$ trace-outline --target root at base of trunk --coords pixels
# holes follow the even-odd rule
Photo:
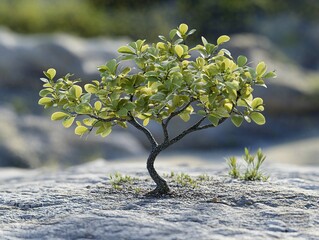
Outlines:
[[[170,189],[166,183],[161,186],[158,186],[153,190],[147,193],[146,196],[159,196],[170,195],[172,193]]]

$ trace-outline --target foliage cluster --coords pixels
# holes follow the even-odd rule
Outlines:
[[[237,178],[242,179],[248,181],[254,181],[258,180],[267,181],[269,177],[265,175],[261,172],[261,166],[264,162],[266,158],[261,149],[259,148],[256,154],[254,155],[250,154],[249,150],[245,147],[245,154],[243,157],[243,159],[245,163],[245,168],[244,172],[242,172],[238,163],[237,158],[233,156],[227,159],[227,161],[229,168],[229,175],[234,178]]]
[[[146,44],[145,40],[140,40],[121,47],[117,50],[122,54],[120,58],[111,60],[98,68],[101,75],[101,81],[94,80],[82,88],[79,84],[79,79],[71,80],[71,74],[55,80],[56,71],[52,68],[44,73],[47,78],[42,78],[44,89],[40,91],[41,98],[38,103],[46,107],[57,107],[62,108],[64,112],[56,112],[51,115],[51,120],[62,120],[64,127],[69,128],[76,118],[84,115],[88,118],[80,119],[76,122],[75,134],[82,135],[96,128],[96,133],[104,137],[110,134],[114,125],[126,128],[128,122],[138,119],[143,120],[143,125],[147,126],[151,119],[166,127],[168,123],[163,122],[164,118],[168,121],[173,117],[178,116],[187,123],[193,113],[202,116],[201,123],[208,118],[212,126],[217,126],[226,119],[230,117],[235,126],[240,126],[244,120],[251,123],[251,120],[260,125],[265,123],[265,119],[261,112],[265,109],[261,98],[254,98],[252,94],[254,85],[265,86],[263,79],[276,76],[273,72],[266,72],[267,68],[264,62],[260,62],[255,69],[248,66],[246,56],[239,56],[235,61],[227,49],[219,49],[222,44],[230,40],[229,36],[224,35],[218,38],[215,44],[210,43],[202,36],[202,43],[191,49],[184,43],[187,38],[194,30],[188,31],[187,24],[181,24],[178,28],[171,31],[168,38],[160,36],[161,41],[150,45]],[[131,67],[119,68],[121,62],[132,59],[140,70],[137,74],[131,74]],[[197,51],[201,54],[195,61],[189,60],[193,51]],[[163,134],[168,134],[166,128]]]

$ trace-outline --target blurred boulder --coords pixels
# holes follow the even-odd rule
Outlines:
[[[115,131],[110,137],[104,139],[93,134],[81,138],[74,135],[71,129],[65,130],[61,124],[50,121],[49,117],[42,117],[29,115],[25,116],[19,116],[9,109],[0,107],[0,125],[3,126],[0,130],[0,166],[35,167],[46,165],[68,166],[85,162],[101,157],[108,159],[112,159],[124,157],[135,156],[144,153],[144,149],[134,137],[128,132]]]
[[[276,70],[277,78],[266,81],[267,89],[256,87],[254,95],[263,97],[266,105],[266,113],[271,115],[296,114],[319,112],[319,82],[314,83],[313,78],[313,73],[305,70],[291,62],[284,54],[265,37],[251,34],[239,34],[233,36],[227,47],[232,53],[235,59],[240,55],[244,55],[248,57],[251,66],[255,67],[260,61],[264,61],[267,65],[269,70]],[[319,73],[314,74],[319,78]]]

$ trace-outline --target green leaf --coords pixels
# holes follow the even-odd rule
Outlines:
[[[145,118],[143,121],[143,126],[147,126],[150,120],[150,118]]]
[[[123,46],[117,49],[119,50],[116,50],[120,53],[133,54],[135,54],[135,51],[131,48],[127,46]]]
[[[180,112],[179,116],[184,122],[188,122],[190,120],[190,116],[189,112],[185,112],[185,111],[181,113]]]
[[[73,85],[70,90],[71,96],[72,94],[75,98],[79,98],[82,94],[82,87],[81,87],[77,85]]]
[[[218,126],[219,122],[219,118],[215,117],[214,115],[210,114],[211,115],[207,115],[209,116],[207,117],[210,122],[215,126]]]
[[[89,93],[93,94],[98,92],[98,90],[96,86],[92,84],[86,84],[84,87],[85,91]]]
[[[261,125],[265,124],[266,122],[265,118],[261,113],[257,112],[252,112],[250,115],[250,117],[256,124]]]
[[[237,63],[239,67],[243,67],[247,62],[247,57],[246,57],[242,55],[240,55],[239,57],[238,55],[237,62]]]
[[[82,136],[83,134],[89,131],[89,129],[87,127],[83,126],[77,126],[75,129],[75,134],[78,135]]]
[[[263,104],[263,99],[261,98],[257,98],[253,99],[253,100],[251,104],[251,106],[254,110],[255,109],[261,105]]]
[[[69,116],[69,114],[62,112],[56,112],[51,115],[51,120],[54,121],[60,120],[68,116]]]
[[[69,128],[73,123],[75,119],[75,117],[68,117],[64,119],[62,123],[65,128]]]
[[[55,77],[56,73],[56,70],[53,68],[49,68],[51,69],[48,69],[46,73],[49,75],[50,80],[51,80]]]
[[[81,103],[83,104],[78,104],[80,105],[76,106],[75,111],[76,113],[81,114],[88,114],[92,113],[92,106],[88,103]]]
[[[98,111],[102,108],[102,103],[100,101],[96,101],[94,104],[94,108]]]
[[[111,126],[107,127],[106,127],[104,131],[100,134],[102,137],[107,137],[110,133],[111,135],[112,130]]]
[[[276,78],[276,76],[277,76],[275,72],[269,72],[267,73],[262,77],[266,79],[269,78]]]
[[[165,99],[166,98],[166,94],[165,94],[161,92],[157,92],[157,93],[151,96],[150,99],[151,100],[157,101],[161,101]]]
[[[177,30],[178,29],[172,29],[169,34],[169,36],[171,40],[176,36]]]
[[[256,72],[258,76],[260,76],[264,75],[265,71],[266,73],[267,68],[266,64],[264,62],[260,62],[257,66],[256,68]]]
[[[243,121],[244,120],[242,116],[235,114],[231,116],[231,120],[233,124],[237,127],[240,127]]]
[[[51,88],[45,88],[47,89],[42,89],[39,93],[40,96],[43,97],[44,97],[49,94],[53,92],[54,90]]]
[[[38,102],[39,105],[45,105],[52,102],[53,99],[48,97],[45,97],[41,98]]]
[[[113,59],[109,61],[106,63],[106,65],[112,74],[115,74],[117,69],[118,64],[117,63],[116,59]]]
[[[179,25],[179,30],[182,35],[185,35],[188,30],[188,26],[185,24],[183,23]]]
[[[183,47],[179,45],[176,45],[174,49],[175,49],[175,53],[179,56],[177,57],[181,57],[183,55],[184,51]]]
[[[202,36],[201,39],[203,43],[203,44],[205,47],[208,43],[208,41],[206,40],[207,39]],[[199,44],[198,46],[200,46]]]
[[[92,126],[98,121],[96,119],[90,118],[85,118],[84,120],[83,118],[83,123],[87,126]]]
[[[217,40],[217,44],[219,45],[229,41],[230,39],[230,37],[226,35],[224,35],[220,36]]]

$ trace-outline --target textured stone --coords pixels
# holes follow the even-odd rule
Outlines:
[[[246,182],[230,179],[224,174],[228,171],[219,165],[203,164],[186,163],[182,166],[172,164],[168,169],[168,161],[162,158],[158,165],[159,172],[185,171],[195,177],[204,172],[211,176],[210,180],[200,184],[198,188],[182,187],[175,183],[171,182],[174,193],[168,197],[157,198],[147,197],[143,195],[152,185],[144,169],[144,163],[134,163],[130,162],[114,163],[101,160],[66,170],[53,173],[38,170],[18,172],[15,177],[12,173],[6,178],[6,171],[0,168],[0,233],[3,239],[191,239],[317,239],[319,223],[318,168],[296,167],[286,165],[269,167],[271,174],[270,182]],[[140,188],[140,192],[136,193],[127,189],[118,192],[112,188],[106,175],[115,171],[120,171],[140,179],[134,187]]]

